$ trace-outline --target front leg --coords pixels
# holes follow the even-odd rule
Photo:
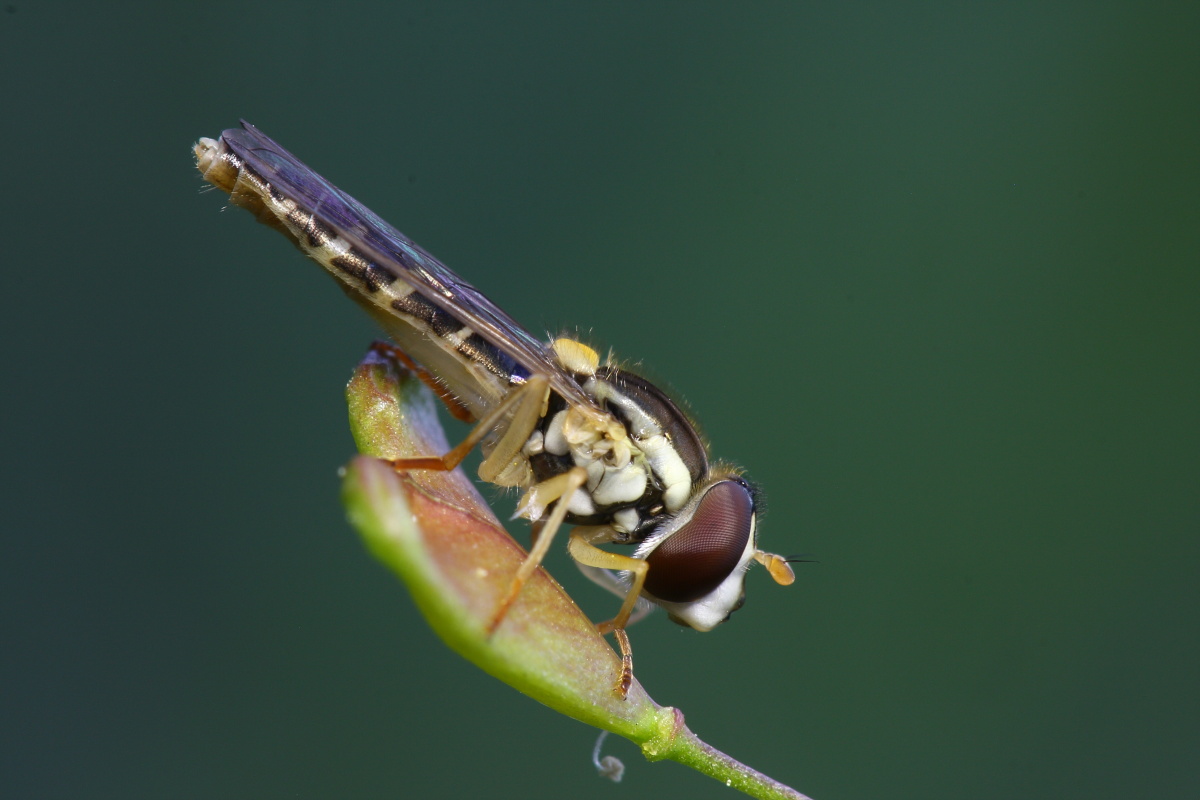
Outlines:
[[[503,422],[504,430],[496,445],[480,467],[480,478],[492,482],[515,459],[535,428],[546,403],[549,381],[544,375],[531,376],[524,384],[512,388],[471,430],[462,442],[441,456],[417,457],[394,459],[389,461],[397,470],[413,470],[418,469],[448,471],[455,469],[476,445]]]
[[[611,542],[612,530],[605,527],[575,529],[568,543],[569,554],[581,565],[597,568],[626,571],[631,574],[630,586],[618,614],[611,620],[597,624],[598,631],[603,634],[613,631],[622,655],[622,669],[614,690],[621,698],[625,697],[632,681],[632,660],[631,647],[625,629],[629,623],[630,616],[641,593],[649,566],[644,560],[609,552],[596,547],[596,542]]]
[[[543,560],[555,535],[566,517],[571,496],[586,483],[587,473],[583,468],[575,467],[567,472],[549,479],[531,488],[530,492],[537,493],[547,504],[553,503],[553,510],[540,526],[534,542],[525,560],[515,575],[508,593],[498,606],[487,628],[487,635],[492,635],[503,620],[512,604],[518,596],[524,584]]]

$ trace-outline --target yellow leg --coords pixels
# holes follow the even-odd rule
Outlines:
[[[559,494],[548,502],[556,501],[552,511],[537,535],[535,543],[513,579],[509,592],[498,606],[487,628],[487,635],[492,635],[503,620],[512,604],[519,594],[524,584],[543,560],[557,531],[561,526],[567,513],[569,499],[579,487],[583,486],[587,477],[586,471],[578,466],[568,472],[550,479],[537,487],[551,485]]]
[[[546,376],[538,375],[529,378],[520,390],[521,396],[513,402],[511,417],[508,421],[504,432],[488,456],[479,466],[479,477],[485,481],[495,483],[498,476],[509,466],[522,450],[533,431],[545,413],[549,397],[549,380]],[[485,418],[493,418],[493,425],[502,418],[503,412],[498,415],[493,410]]]
[[[501,422],[510,411],[513,415],[497,445],[481,467],[481,478],[489,481],[518,454],[537,424],[544,406],[549,383],[545,376],[533,376],[524,384],[513,389],[475,425],[462,442],[441,456],[417,457],[387,460],[397,470],[426,470],[447,471],[455,469],[472,449]],[[493,467],[488,476],[483,475],[484,468],[489,465]]]
[[[622,668],[615,689],[619,697],[624,698],[632,681],[632,661],[631,648],[625,629],[643,587],[649,565],[643,560],[605,551],[595,546],[595,542],[611,541],[612,532],[604,527],[577,529],[573,531],[568,544],[568,550],[576,561],[587,566],[608,569],[628,571],[632,576],[631,584],[618,614],[611,620],[597,624],[597,629],[603,634],[614,632],[622,657]]]
[[[632,572],[631,584],[624,601],[617,615],[611,620],[597,625],[603,634],[619,629],[624,629],[640,595],[648,569],[648,564],[643,560],[605,551],[595,546],[595,542],[611,542],[611,531],[604,527],[577,529],[573,531],[568,544],[568,549],[572,557],[581,564],[599,568]]]
[[[438,380],[434,375],[411,359],[402,349],[391,343],[375,340],[371,346],[371,350],[390,359],[400,362],[411,371],[436,394],[453,416],[463,422],[472,423],[474,419],[471,411],[454,396],[445,385]]]
[[[619,698],[625,699],[633,679],[633,668],[630,641],[624,628],[619,628],[614,631],[620,650],[622,658],[622,668],[614,689]]]

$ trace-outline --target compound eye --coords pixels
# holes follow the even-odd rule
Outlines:
[[[700,500],[690,520],[668,537],[645,558],[649,567],[644,588],[654,597],[667,602],[689,602],[700,598],[717,588],[737,567],[742,558],[752,531],[755,511],[753,499],[748,488],[740,480],[728,479],[714,484]]]

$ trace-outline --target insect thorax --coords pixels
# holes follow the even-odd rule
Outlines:
[[[708,458],[703,443],[685,414],[659,389],[641,377],[609,365],[574,375],[581,386],[611,416],[607,425],[593,414],[573,407],[552,392],[547,411],[525,448],[535,481],[542,481],[578,466],[587,470],[588,482],[569,500],[568,519],[572,524],[608,525],[629,541],[640,541],[663,516],[677,512],[687,501],[694,486],[708,474]]]

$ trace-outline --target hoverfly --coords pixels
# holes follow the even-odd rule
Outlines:
[[[602,363],[595,350],[573,339],[538,340],[472,287],[390,225],[316,173],[252,125],[245,122],[215,139],[201,138],[193,148],[202,177],[284,235],[331,274],[396,342],[396,355],[433,388],[456,417],[475,424],[463,442],[443,455],[393,461],[394,468],[453,470],[476,445],[483,450],[480,479],[500,486],[524,488],[518,514],[534,523],[535,543],[491,620],[489,633],[496,629],[563,523],[574,525],[567,550],[586,575],[625,599],[614,619],[597,626],[601,633],[615,632],[624,667],[616,689],[622,696],[632,680],[630,647],[624,630],[640,597],[665,609],[673,621],[706,632],[725,620],[744,601],[743,574],[753,560],[763,564],[775,581],[785,586],[795,579],[786,558],[757,549],[756,492],[733,468],[711,465],[705,444],[682,410],[650,382],[612,363]],[[606,543],[635,545],[632,557],[596,547]]]

